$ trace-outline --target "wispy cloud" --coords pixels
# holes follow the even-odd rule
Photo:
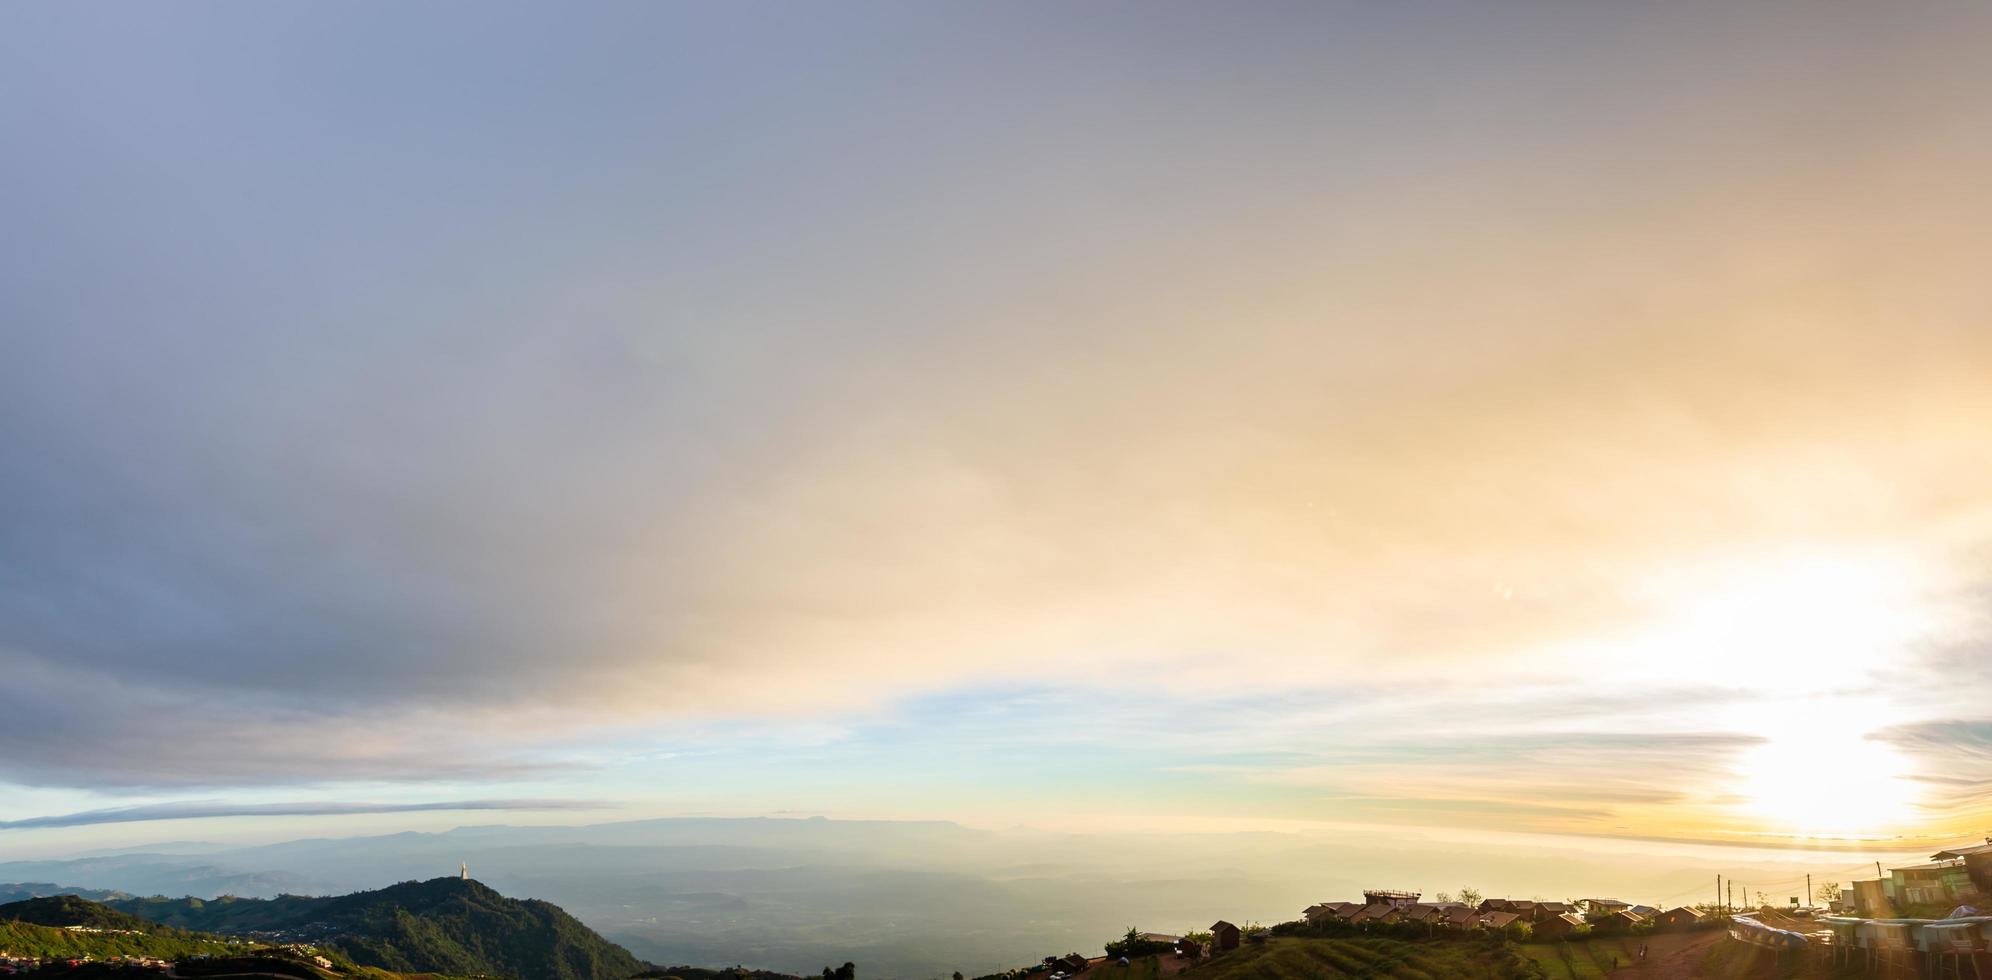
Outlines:
[[[239,804],[216,801],[186,801],[84,811],[0,821],[0,830],[57,828],[120,823],[230,817],[327,816],[444,811],[576,811],[605,808],[608,804],[597,801],[562,799],[489,799],[399,803],[316,801]]]

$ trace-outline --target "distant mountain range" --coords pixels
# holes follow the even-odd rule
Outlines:
[[[0,907],[42,897],[55,896],[70,896],[97,901],[132,897],[127,893],[115,890],[66,887],[47,882],[0,883]],[[5,921],[8,917],[0,916],[0,921]]]
[[[510,899],[476,881],[448,877],[334,897],[281,896],[273,899],[121,898],[106,903],[111,909],[152,922],[189,930],[314,943],[360,964],[395,972],[501,976],[530,980],[624,980],[652,967],[549,902]]]

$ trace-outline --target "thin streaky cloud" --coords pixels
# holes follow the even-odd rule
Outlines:
[[[610,805],[599,801],[567,799],[485,799],[399,803],[347,802],[331,801],[238,804],[214,801],[186,801],[102,809],[0,821],[0,830],[75,827],[106,824],[239,817],[328,816],[445,811],[581,811],[602,809]]]

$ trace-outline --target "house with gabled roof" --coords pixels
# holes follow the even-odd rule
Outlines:
[[[1403,915],[1403,907],[1395,905],[1365,905],[1359,909],[1350,917],[1349,921],[1356,924],[1363,925],[1374,923],[1386,923],[1396,921]]]
[[[1341,902],[1326,902],[1313,905],[1304,910],[1303,917],[1310,922],[1320,922],[1340,918],[1342,913],[1346,910],[1358,909],[1362,907],[1359,903]]]
[[[1706,914],[1692,907],[1680,906],[1661,913],[1653,919],[1658,928],[1684,928],[1698,924],[1706,919]]]
[[[1447,928],[1463,930],[1479,928],[1482,914],[1469,907],[1463,906],[1455,906],[1444,911],[1443,924]]]
[[[1539,938],[1567,938],[1573,935],[1586,924],[1584,919],[1573,912],[1564,912],[1559,914],[1544,916],[1533,924],[1535,936]]]

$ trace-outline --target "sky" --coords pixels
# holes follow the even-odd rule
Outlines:
[[[0,852],[680,814],[823,814],[1103,831],[1357,826],[1807,846],[1953,841],[1992,830],[1992,225],[1991,8],[1951,3],[1102,4],[12,5],[0,20],[0,602]]]

